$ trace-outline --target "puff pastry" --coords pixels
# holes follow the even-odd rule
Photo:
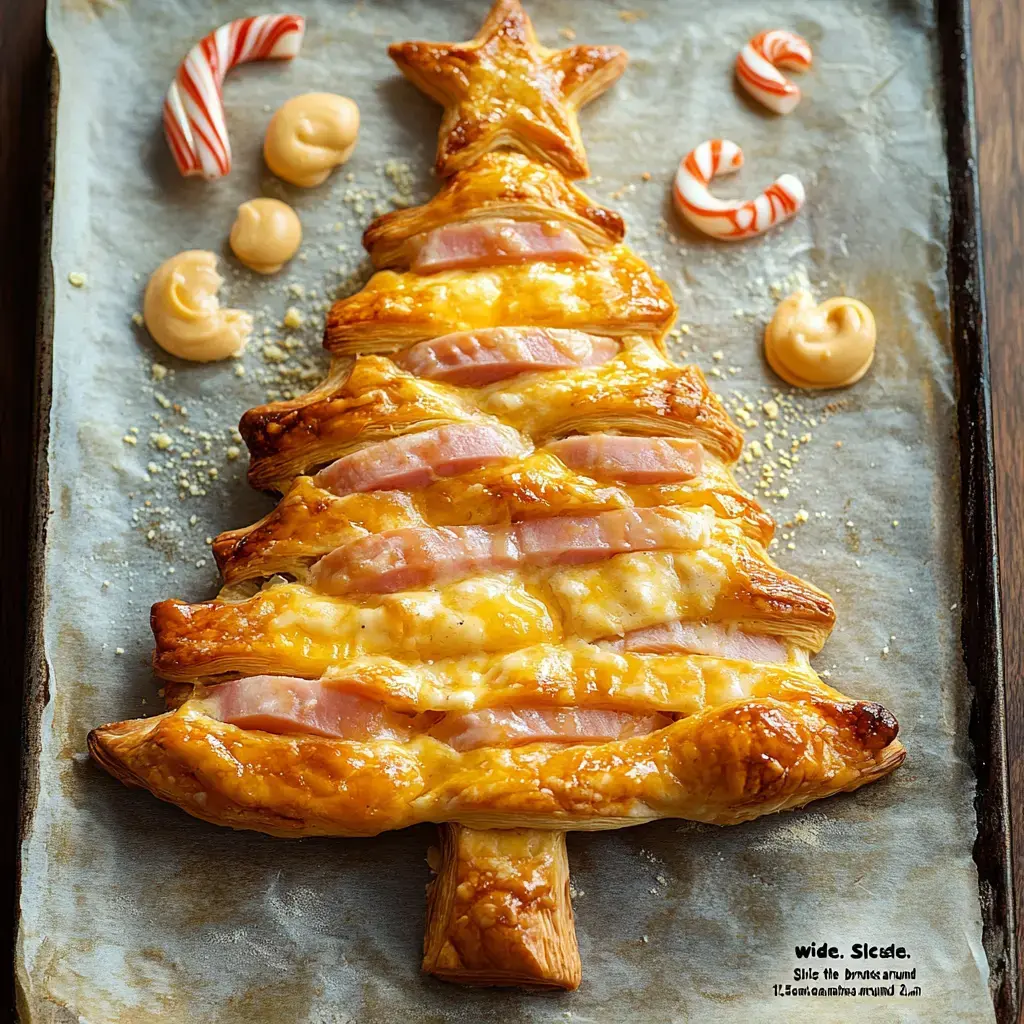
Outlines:
[[[566,225],[590,249],[595,251],[621,242],[625,234],[625,226],[620,214],[598,205],[551,166],[514,151],[499,150],[485,153],[472,166],[471,170],[458,172],[446,181],[435,197],[422,206],[387,213],[373,222],[364,233],[363,243],[377,269],[408,269],[414,258],[417,240],[447,225],[499,218]]]
[[[696,367],[677,367],[648,342],[627,339],[620,356],[600,366],[529,375],[479,388],[453,386],[417,378],[385,357],[364,357],[348,368],[342,363],[323,386],[301,398],[250,409],[238,425],[251,453],[249,481],[256,488],[284,491],[293,479],[371,442],[452,423],[501,422],[521,432],[525,444],[539,445],[575,433],[610,431],[697,439],[710,453],[732,464],[740,456],[742,437]]]
[[[567,328],[616,337],[642,333],[660,339],[671,325],[677,309],[666,286],[643,261],[624,246],[617,245],[590,256],[583,264],[534,262],[469,271],[452,271],[428,275],[387,270],[377,272],[360,292],[333,305],[326,322],[325,347],[334,355],[396,352],[416,342],[451,332],[511,325]]]
[[[306,396],[252,409],[241,420],[253,485],[284,495],[259,523],[221,534],[212,546],[226,586],[213,601],[162,600],[152,608],[155,671],[166,683],[167,713],[97,728],[89,736],[90,753],[113,775],[210,822],[282,836],[367,836],[425,821],[443,826],[429,897],[423,969],[452,981],[574,988],[582,977],[569,900],[564,830],[619,828],[667,816],[730,825],[856,788],[890,773],[905,759],[895,718],[878,704],[850,699],[821,680],[809,664],[835,624],[829,596],[776,566],[766,552],[774,524],[731,475],[743,439],[697,368],[676,366],[661,341],[676,309],[664,283],[621,243],[622,224],[564,179],[585,172],[574,109],[618,74],[626,57],[614,47],[543,51],[516,0],[499,0],[479,36],[470,44],[399,44],[391,52],[414,81],[446,104],[438,167],[452,178],[426,206],[383,216],[364,238],[380,270],[360,293],[335,304],[327,319],[324,344],[336,357],[328,378]]]
[[[539,45],[531,23],[518,0],[498,0],[474,40],[464,43],[403,42],[388,47],[390,56],[413,83],[444,106],[435,170],[443,177],[472,166],[479,157],[499,147],[513,148],[550,162],[569,178],[587,177],[589,173],[576,116],[580,107],[606,90],[624,71],[628,57],[618,46],[576,46],[556,52]]]

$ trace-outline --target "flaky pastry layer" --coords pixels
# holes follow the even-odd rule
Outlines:
[[[448,822],[441,827],[441,846],[436,878],[429,885],[424,947],[423,971],[446,980],[471,985],[520,985],[573,990],[580,985],[582,970],[573,924],[565,833],[533,830],[473,830]]]
[[[323,345],[334,355],[393,352],[422,340],[459,331],[505,326],[526,326],[574,329],[600,335],[649,334],[658,338],[670,327],[677,309],[667,286],[627,247],[619,245],[595,254],[581,264],[535,262],[477,270],[449,271],[425,276],[388,270],[378,271],[360,292],[333,304],[327,318]]]
[[[735,483],[729,470],[718,460],[706,456],[700,478],[668,484],[607,486],[569,470],[555,457],[540,450],[512,464],[487,467],[468,474],[438,480],[417,491],[382,490],[339,497],[317,486],[312,477],[298,477],[274,509],[251,527],[223,532],[213,541],[213,554],[227,584],[281,573],[302,577],[312,562],[339,545],[368,533],[422,526],[491,525],[559,515],[596,513],[616,508],[672,505],[688,508],[710,507],[720,518],[732,521],[749,537],[767,545],[775,529],[771,518]]]
[[[530,21],[518,0],[497,0],[477,35],[471,41],[455,43],[412,41],[391,44],[387,52],[412,83],[444,106],[435,165],[438,174],[443,177],[466,168],[487,152],[502,148],[517,149],[552,163],[569,177],[586,177],[589,172],[576,115],[580,107],[605,90],[622,74],[628,59],[625,50],[616,46],[578,45],[556,51],[540,46]]]
[[[663,655],[619,653],[599,644],[570,639],[563,643],[541,643],[511,652],[476,654],[425,661],[384,655],[357,657],[327,669],[321,678],[333,687],[383,704],[393,711],[414,715],[429,712],[464,712],[503,707],[543,708],[572,707],[644,714],[654,712],[691,715],[737,699],[771,697],[788,701],[805,695],[844,699],[842,695],[821,681],[800,649],[792,648],[785,664],[762,664],[739,659],[693,654]],[[178,707],[186,698],[201,702],[216,693],[216,684],[171,683],[167,691],[169,706]]]
[[[451,223],[496,218],[508,218],[520,221],[555,221],[569,226],[589,248],[603,248],[621,241],[625,234],[625,226],[619,214],[595,203],[548,164],[535,161],[518,152],[503,150],[486,154],[468,170],[460,172],[447,181],[436,195],[424,205],[386,213],[372,222],[363,234],[363,243],[377,269],[407,269],[413,256],[412,240],[418,236]]]
[[[894,718],[878,704],[813,698],[788,703],[769,698],[727,704],[642,737],[596,746],[559,747],[543,743],[511,749],[484,748],[463,753],[425,735],[405,745],[389,741],[354,742],[248,731],[210,719],[187,705],[169,714],[102,727],[89,734],[90,753],[113,774],[209,822],[284,836],[365,836],[426,821],[455,821],[478,828],[507,827],[597,829],[627,826],[662,817],[677,817],[715,824],[733,824],[859,787],[892,771],[905,757]]]
[[[402,653],[425,659],[463,656],[577,638],[592,641],[676,620],[710,621],[777,638],[811,650],[819,650],[834,625],[835,611],[829,596],[774,565],[759,545],[719,520],[704,550],[622,554],[602,561],[573,566],[522,569],[476,576],[431,589],[343,598],[325,596],[299,583],[280,583],[242,601],[217,600],[193,604],[170,600],[154,604],[151,617],[156,644],[154,667],[164,678],[189,681],[232,674],[274,673],[316,676],[332,666],[361,655]]]
[[[456,422],[506,423],[536,445],[573,433],[604,431],[692,438],[729,465],[735,462],[742,450],[742,437],[697,366],[677,367],[646,342],[632,339],[616,358],[602,365],[555,372],[528,374],[482,388],[459,387],[422,380],[398,368],[389,358],[368,355],[336,368],[329,383],[297,399],[255,407],[244,414],[238,427],[250,451],[249,482],[257,488],[285,491],[293,479],[372,442]]]

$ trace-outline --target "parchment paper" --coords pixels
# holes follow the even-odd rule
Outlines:
[[[324,306],[366,273],[358,235],[374,213],[435,190],[430,170],[439,110],[396,74],[384,50],[394,38],[469,39],[485,16],[487,0],[352,3],[302,0],[309,28],[300,59],[234,70],[225,88],[235,165],[230,178],[213,184],[177,176],[160,131],[160,101],[181,56],[207,30],[254,10],[240,0],[82,0],[53,3],[48,21],[61,68],[53,261],[56,289],[45,637],[50,676],[34,815],[24,846],[18,969],[24,1017],[34,1022],[258,1022],[595,1021],[991,1021],[972,842],[976,833],[966,747],[968,695],[958,650],[960,559],[956,455],[945,269],[948,204],[932,10],[913,0],[735,2],[534,0],[529,6],[542,41],[621,42],[633,55],[625,77],[581,116],[594,177],[585,188],[626,215],[631,244],[661,270],[682,307],[675,348],[701,364],[732,407],[744,408],[764,456],[745,466],[748,486],[776,461],[768,506],[780,520],[779,561],[835,595],[840,624],[817,663],[848,695],[881,700],[898,715],[910,760],[892,779],[799,812],[728,830],[669,821],[624,831],[569,837],[585,983],[571,996],[461,990],[418,976],[430,827],[363,841],[282,841],[215,828],[117,783],[87,762],[84,739],[90,726],[162,710],[149,667],[148,605],[168,595],[204,599],[219,585],[205,538],[254,520],[270,503],[248,490],[233,428],[241,413],[273,391],[308,389],[325,365],[318,349]],[[849,391],[789,399],[760,358],[760,333],[778,298],[802,280],[824,297],[845,292],[869,302],[881,327],[877,359],[867,378]],[[132,318],[150,270],[184,247],[223,251],[227,300],[258,312],[257,336],[240,365],[188,366],[162,356]],[[731,137],[746,149],[745,170],[715,187],[720,195],[751,195],[784,170],[803,177],[809,202],[796,221],[756,242],[731,246],[699,239],[677,222],[667,192],[679,157],[708,136]],[[259,150],[269,113],[290,95],[320,89],[351,95],[363,112],[360,144],[349,164],[316,191],[292,190],[265,172]],[[751,34],[778,25],[802,32],[816,52],[802,105],[786,119],[767,116],[734,88],[731,62]],[[275,280],[256,277],[234,264],[224,246],[236,204],[257,194],[281,195],[298,208],[306,229],[303,255]],[[793,983],[794,945],[825,941],[848,952],[834,967],[916,968],[916,997],[777,998],[772,986]],[[906,946],[910,961],[851,962],[852,943]],[[279,328],[288,306],[306,315],[300,330]],[[776,458],[798,439],[792,474]],[[783,395],[776,421],[760,405]]]

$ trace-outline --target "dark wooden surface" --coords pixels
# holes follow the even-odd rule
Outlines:
[[[1017,897],[1018,949],[1024,949],[1024,792],[1024,502],[1024,254],[1024,130],[1018,120],[1024,113],[1024,12],[1021,0],[973,0],[973,39],[988,322],[991,349],[998,499],[998,520],[1011,781],[1015,882]]]
[[[0,741],[0,901],[0,928],[6,929],[14,917],[15,848],[13,823],[17,821],[17,786],[9,784],[17,778],[25,640],[26,560],[33,443],[34,353],[42,210],[42,183],[39,171],[45,161],[48,94],[48,62],[44,43],[43,0],[0,0],[0,482]],[[14,1020],[14,979],[6,970],[0,973],[0,1020]]]
[[[27,602],[25,560],[27,546],[32,445],[34,340],[36,326],[42,186],[37,170],[44,163],[47,98],[47,63],[43,32],[43,0],[0,0],[0,479],[4,483],[0,515],[0,779],[13,778],[19,744],[24,615]],[[998,503],[1011,767],[1014,792],[1024,794],[1024,499],[1024,257],[1024,130],[1015,127],[1024,110],[1024,4],[1019,0],[973,0],[974,48],[989,326],[992,356],[998,475]],[[0,922],[13,920],[13,845],[5,828],[0,835]],[[1024,893],[1024,799],[1013,802],[1017,894]],[[0,823],[15,821],[14,787],[3,784],[0,788]],[[13,1019],[13,980],[4,973],[0,996],[0,1020]],[[1024,914],[1018,897],[1019,947],[1024,950]]]

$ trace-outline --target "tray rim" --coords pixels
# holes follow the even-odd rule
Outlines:
[[[1010,809],[1010,789],[996,508],[996,483],[990,365],[984,284],[971,33],[970,0],[935,0],[951,208],[947,268],[957,408],[957,442],[960,466],[960,517],[963,551],[961,608],[974,610],[970,621],[961,619],[961,649],[972,698],[969,725],[971,765],[977,780],[975,803],[978,833],[973,849],[983,921],[983,945],[990,969],[989,985],[998,1024],[1018,1024],[1020,992]],[[25,669],[20,770],[17,775],[19,811],[14,840],[14,918],[5,930],[15,977],[16,1019],[28,1024],[32,1016],[25,984],[16,966],[22,880],[21,852],[34,811],[42,716],[49,699],[49,679],[44,642],[46,532],[49,514],[48,446],[52,391],[54,285],[51,255],[59,68],[51,43],[46,39],[50,71],[46,153],[42,175],[40,292],[38,298],[32,444],[34,462],[29,529]]]
[[[996,484],[990,366],[985,297],[971,37],[970,0],[943,3],[937,3],[951,208],[947,271],[950,288],[951,334],[955,359],[963,564],[961,608],[973,610],[970,620],[961,616],[961,648],[972,697],[969,727],[972,766],[977,779],[975,806],[978,828],[973,854],[978,871],[983,923],[983,942],[990,969],[990,989],[999,1022],[1017,1022],[1020,1005],[1006,723],[1006,708],[996,510]]]

